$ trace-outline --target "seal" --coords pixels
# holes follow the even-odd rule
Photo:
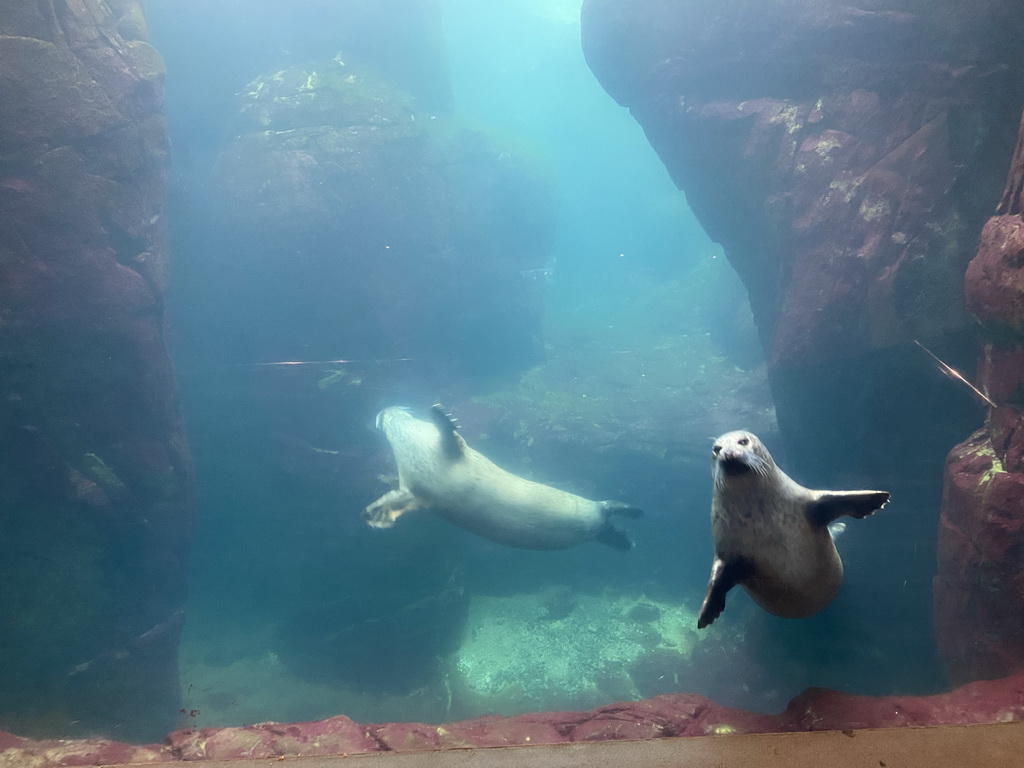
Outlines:
[[[399,488],[390,491],[364,509],[363,518],[374,528],[391,528],[402,514],[421,508],[429,508],[445,520],[493,542],[512,547],[540,550],[566,549],[590,539],[623,551],[632,548],[632,540],[609,520],[613,514],[639,518],[641,510],[613,501],[594,501],[516,476],[502,469],[466,444],[453,422],[438,404],[431,409],[431,422],[414,418],[406,408],[393,406],[380,411],[376,420],[391,446],[397,463]]]
[[[818,612],[831,602],[841,585],[844,569],[829,526],[844,514],[858,519],[869,516],[889,502],[890,493],[876,490],[846,491],[810,490],[798,484],[777,467],[765,445],[753,434],[745,431],[732,431],[718,438],[712,448],[714,489],[711,516],[715,545],[715,556],[708,588],[698,619],[698,629],[708,626],[724,611],[726,594],[734,585],[741,584],[759,606],[770,613],[784,618],[803,618]]]

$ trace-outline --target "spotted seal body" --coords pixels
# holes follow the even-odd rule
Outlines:
[[[363,515],[369,525],[379,528],[390,528],[400,515],[418,508],[430,508],[447,521],[497,543],[513,547],[542,550],[564,549],[589,540],[594,540],[621,550],[628,550],[633,545],[626,534],[610,522],[609,515],[620,514],[637,517],[641,511],[616,502],[591,500],[519,477],[502,469],[466,444],[440,406],[433,406],[431,422],[416,419],[403,407],[390,407],[378,413],[377,424],[392,446],[398,470],[399,486],[365,508]]]
[[[763,443],[750,432],[736,431],[721,436],[712,446],[714,490],[711,515],[715,546],[715,558],[707,592],[698,620],[698,629],[709,625],[724,611],[726,592],[739,583],[764,610],[781,617],[798,618],[809,616],[823,609],[835,596],[843,579],[843,566],[828,525],[844,514],[860,519],[872,514],[890,499],[887,491],[822,491],[803,488],[777,467]]]

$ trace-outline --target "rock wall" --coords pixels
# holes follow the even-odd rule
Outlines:
[[[1013,1],[993,0],[968,7],[955,3],[774,0],[763,2],[588,0],[583,7],[583,42],[586,58],[608,92],[634,114],[708,233],[721,244],[747,286],[767,358],[781,428],[793,458],[820,477],[857,464],[876,477],[936,471],[945,449],[978,414],[944,383],[930,377],[912,338],[934,345],[957,363],[970,358],[969,324],[962,303],[962,275],[985,217],[998,198],[1002,165],[1012,149],[1014,117],[1022,104],[1020,48],[1011,42],[1022,26]],[[939,448],[920,451],[922,433]],[[937,408],[947,415],[939,424],[930,414]]]
[[[942,514],[939,527],[938,574],[935,579],[935,622],[941,652],[951,679],[957,682],[1001,676],[1024,666],[1024,122],[1007,184],[995,216],[986,223],[976,255],[967,269],[965,284],[967,307],[980,324],[982,339],[978,384],[997,405],[990,410],[984,426],[952,450],[947,461]]]
[[[193,508],[191,462],[185,442],[174,374],[166,345],[163,301],[166,281],[165,171],[169,143],[161,114],[163,67],[159,54],[148,45],[139,2],[27,0],[0,6],[0,270],[0,627],[0,724],[26,734],[108,733],[131,739],[155,737],[174,723],[178,707],[177,642],[183,615],[186,564]]]

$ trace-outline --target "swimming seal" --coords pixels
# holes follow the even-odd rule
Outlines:
[[[711,514],[716,553],[709,584],[698,620],[698,629],[708,626],[724,611],[726,594],[736,584],[742,585],[760,607],[777,616],[794,619],[809,616],[823,609],[835,597],[843,578],[843,566],[828,525],[844,514],[862,519],[887,504],[890,494],[884,491],[822,491],[803,488],[776,466],[767,448],[754,434],[736,430],[717,438],[712,449],[714,489]]]
[[[564,549],[591,539],[620,550],[629,550],[633,545],[626,533],[611,523],[609,517],[614,514],[637,517],[642,514],[641,510],[616,502],[591,500],[519,477],[498,467],[483,455],[468,446],[440,405],[432,408],[430,422],[416,419],[403,407],[388,407],[377,415],[377,426],[383,431],[393,450],[398,470],[399,486],[365,508],[363,516],[368,524],[377,528],[390,528],[403,513],[429,507],[445,520],[491,541],[513,547],[540,550]]]

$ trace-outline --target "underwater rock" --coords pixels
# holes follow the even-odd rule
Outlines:
[[[888,727],[900,725],[946,725],[1024,720],[1024,675],[999,680],[974,683],[950,692],[932,696],[861,696],[825,689],[809,689],[793,699],[785,711],[777,715],[764,715],[721,706],[701,695],[680,693],[633,702],[619,702],[584,712],[543,712],[510,717],[491,716],[437,726],[412,723],[395,723],[366,726],[367,733],[379,740],[382,749],[399,749],[403,743],[413,748],[478,747],[533,743],[552,743],[621,738],[652,738],[717,734]]]
[[[584,712],[540,712],[511,717],[490,716],[440,725],[417,723],[356,724],[343,715],[317,722],[285,724],[265,723],[242,727],[180,731],[170,734],[163,745],[137,746],[95,739],[75,741],[32,741],[0,732],[0,763],[7,765],[32,764],[35,768],[116,763],[198,761],[244,757],[272,758],[431,749],[458,749],[518,745],[565,743],[614,739],[639,739],[732,734],[1014,722],[1024,721],[1024,675],[975,683],[941,695],[868,697],[824,689],[809,689],[793,699],[782,714],[765,715],[723,707],[699,695],[678,693],[635,702],[620,702]]]
[[[28,0],[0,8],[0,152],[4,159],[0,175],[0,303],[4,308],[0,332],[0,540],[0,724],[33,735],[117,734],[128,739],[154,738],[171,726],[178,708],[177,643],[182,620],[193,503],[191,464],[179,412],[177,384],[167,348],[164,312],[167,252],[165,187],[168,141],[162,115],[163,64],[145,40],[140,4],[134,0],[58,2]]]
[[[371,726],[368,732],[386,749],[401,749],[403,744],[414,745],[406,748],[421,749],[445,749],[475,747],[491,747],[530,744],[545,744],[560,743],[564,741],[559,713],[540,713],[512,718],[491,715],[439,726],[410,723],[393,723]]]
[[[466,621],[469,599],[462,588],[461,573],[436,561],[434,557],[420,554],[429,541],[420,541],[421,547],[405,552],[406,561],[422,556],[423,564],[406,566],[409,584],[394,584],[386,593],[376,595],[375,584],[355,576],[346,578],[338,592],[350,589],[351,593],[328,605],[307,606],[302,599],[298,610],[284,618],[278,637],[285,664],[298,675],[314,681],[338,681],[357,690],[403,694],[419,689],[436,681],[440,659],[456,650]],[[383,553],[376,560],[397,566],[398,560]],[[363,565],[369,576],[375,572]],[[368,663],[368,653],[372,654],[373,663]]]
[[[165,763],[177,760],[177,756],[168,746],[156,744],[143,746],[99,739],[33,741],[28,739],[13,737],[0,731],[0,764],[7,766],[30,766],[34,768],[54,768],[68,766],[84,766]]]
[[[930,376],[911,344],[912,339],[940,341],[956,366],[970,359],[970,323],[963,309],[962,276],[982,224],[996,201],[1024,95],[1020,40],[1024,28],[1014,0],[991,0],[969,7],[954,3],[814,2],[717,0],[671,1],[587,0],[583,9],[583,46],[589,64],[608,92],[633,113],[709,235],[721,244],[746,286],[765,351],[781,429],[793,461],[824,473],[840,471],[853,451],[870,473],[886,473],[898,460],[901,471],[939,471],[942,447],[958,439],[977,414],[940,380]],[[923,434],[937,450],[920,452]]]
[[[336,717],[314,722],[284,724],[278,723],[263,723],[242,727],[208,728],[197,731],[191,730],[173,732],[166,742],[178,760],[189,761],[271,758],[283,755],[295,755],[312,756],[377,751],[379,745],[368,734],[366,729],[345,716]]]
[[[540,617],[540,621],[558,621],[570,615],[578,606],[579,600],[572,588],[566,585],[556,585],[546,592],[541,602],[544,612]]]
[[[356,64],[335,58],[310,67],[295,67],[266,74],[251,82],[239,96],[233,139],[221,152],[213,169],[217,221],[210,223],[215,243],[192,265],[212,287],[242,293],[237,311],[206,318],[223,342],[217,345],[229,359],[258,352],[276,359],[351,357],[359,360],[409,358],[410,368],[448,379],[518,370],[539,360],[543,287],[521,273],[544,264],[554,230],[553,188],[545,165],[525,150],[444,117],[418,112],[410,96]],[[247,330],[247,347],[239,349],[231,342]]]
[[[977,254],[967,269],[965,284],[967,308],[981,323],[981,343],[978,385],[998,406],[988,412],[985,425],[950,452],[946,466],[944,494],[939,529],[938,572],[934,581],[935,625],[940,650],[948,675],[955,682],[997,677],[1024,667],[1024,279],[1024,121],[1003,199],[983,231]]]

